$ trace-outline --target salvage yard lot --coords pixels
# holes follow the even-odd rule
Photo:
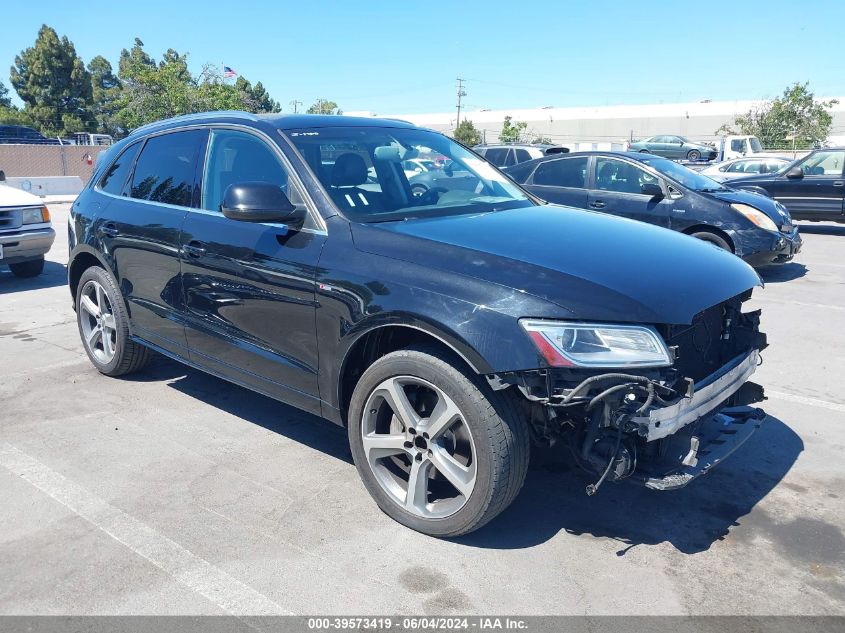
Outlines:
[[[770,344],[755,380],[767,388],[769,417],[761,430],[722,466],[679,492],[661,493],[610,483],[591,499],[583,493],[587,481],[561,454],[537,454],[520,497],[504,514],[480,531],[453,541],[440,541],[412,532],[382,515],[363,488],[349,455],[344,432],[326,422],[163,358],[127,380],[99,376],[82,351],[65,281],[67,204],[51,207],[58,236],[42,277],[26,281],[0,271],[0,614],[215,614],[219,613],[376,614],[840,614],[845,608],[845,397],[845,225],[802,225],[804,247],[796,262],[765,273],[766,289],[754,291]]]

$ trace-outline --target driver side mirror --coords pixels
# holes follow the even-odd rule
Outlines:
[[[664,195],[662,188],[656,183],[643,183],[641,186],[641,193],[649,196],[656,199],[662,199]]]
[[[305,220],[306,211],[304,207],[298,207],[291,202],[279,186],[271,183],[263,182],[243,182],[231,185],[226,189],[221,209],[224,216],[233,220],[251,222],[269,222],[286,224],[291,228],[299,228]]]
[[[800,166],[797,166],[792,168],[785,174],[787,178],[792,179],[799,179],[803,178],[805,174],[803,170]]]

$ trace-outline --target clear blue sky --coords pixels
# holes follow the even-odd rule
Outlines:
[[[42,22],[70,38],[85,61],[101,53],[116,67],[120,50],[140,37],[156,60],[169,47],[188,54],[194,73],[206,62],[227,64],[253,82],[261,80],[287,112],[294,98],[308,105],[320,97],[335,100],[345,111],[368,110],[381,114],[447,111],[455,107],[455,77],[467,78],[465,105],[470,109],[622,104],[776,97],[788,83],[808,80],[818,96],[845,95],[842,49],[845,3],[841,0],[797,3],[793,0],[742,1],[702,0],[651,1],[569,0],[458,1],[434,0],[351,1],[315,0],[216,3],[191,0],[76,0],[34,0],[0,12],[0,79],[11,89],[7,70],[20,50],[32,45]]]

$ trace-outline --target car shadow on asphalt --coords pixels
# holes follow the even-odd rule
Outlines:
[[[585,486],[593,481],[561,453],[558,461],[545,455],[531,466],[524,488],[511,507],[486,527],[457,540],[463,544],[483,548],[516,549],[533,546],[551,539],[562,530],[575,536],[587,535],[619,541],[618,556],[622,556],[635,546],[669,543],[682,553],[693,554],[708,550],[715,541],[724,539],[786,475],[804,448],[801,438],[779,419],[768,416],[762,427],[740,449],[712,471],[679,490],[667,492],[653,491],[624,482],[605,484],[593,498],[585,495]]]
[[[800,278],[806,275],[809,270],[804,264],[794,262],[784,264],[775,266],[769,266],[758,270],[762,278],[765,283],[779,283],[789,281]]]
[[[122,380],[140,382],[166,382],[169,387],[217,409],[351,464],[352,460],[345,429],[326,420],[206,373],[165,357],[159,355],[145,370],[122,378]]]
[[[8,267],[0,265],[0,295],[14,292],[43,289],[59,286],[67,285],[67,270],[65,265],[51,261],[45,261],[44,271],[39,275],[31,278],[20,278],[15,276]]]

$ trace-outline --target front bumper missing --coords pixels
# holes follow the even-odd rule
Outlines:
[[[717,371],[695,385],[693,395],[669,406],[652,410],[648,416],[640,416],[632,419],[640,428],[640,434],[649,442],[672,435],[684,427],[712,413],[746,383],[759,364],[759,350],[752,350],[749,354],[737,357]]]
[[[664,491],[683,487],[696,478],[706,473],[721,462],[741,446],[762,424],[766,416],[765,412],[758,408],[744,406],[724,409],[705,422],[692,439],[689,452],[683,460],[683,465],[671,473],[661,476],[652,476],[635,473],[630,479],[648,488]]]

